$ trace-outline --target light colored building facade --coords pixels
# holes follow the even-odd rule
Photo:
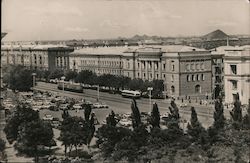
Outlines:
[[[235,47],[230,47],[226,49],[225,50],[224,64],[225,74],[224,80],[225,84],[225,102],[228,103],[233,103],[237,97],[237,93],[239,96],[239,100],[240,100],[242,104],[248,104],[248,99],[250,99],[250,45],[245,45],[247,46]]]
[[[65,47],[67,46],[55,45],[3,45],[1,46],[2,64],[5,65],[20,65],[31,68],[46,70],[53,70],[58,68],[63,69],[68,69],[69,67],[69,58],[68,54],[73,51],[73,48]]]
[[[132,79],[138,78],[151,81],[155,79],[164,80],[165,84],[165,90],[168,96],[182,97],[184,98],[188,96],[197,98],[204,98],[211,95],[212,83],[211,55],[209,51],[202,49],[178,45],[171,46],[149,46],[141,47],[143,46],[131,47],[113,47],[85,48],[77,50],[70,54],[70,69],[78,71],[85,70],[90,70],[100,75],[105,74],[121,75],[129,77]]]

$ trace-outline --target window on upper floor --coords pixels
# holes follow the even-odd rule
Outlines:
[[[163,70],[167,69],[166,68],[166,64],[164,62],[163,64]]]
[[[200,81],[200,77],[198,73],[196,76],[196,80],[199,81]]]
[[[140,67],[140,63],[138,61],[138,70]]]
[[[232,88],[233,90],[237,90],[237,81],[236,80],[232,80],[231,82],[232,84]]]
[[[237,65],[230,65],[231,73],[232,74],[236,75],[237,73]]]
[[[164,73],[163,76],[164,80],[166,77],[166,75]]]
[[[195,77],[196,76],[192,75],[192,81],[195,81]]]
[[[190,64],[186,64],[186,71],[189,71],[190,69]]]
[[[201,74],[201,78],[203,82],[205,79],[205,75],[203,74]]]
[[[130,66],[130,63],[128,62],[127,67],[129,70]]]
[[[175,66],[176,65],[172,64],[172,71],[175,71]]]
[[[171,81],[174,82],[174,75],[171,76]]]
[[[155,69],[158,70],[159,64],[158,66],[158,62],[156,62],[155,65]]]
[[[200,65],[200,69],[203,70],[204,70],[204,63],[201,63]]]
[[[156,74],[156,79],[159,79],[159,74]]]

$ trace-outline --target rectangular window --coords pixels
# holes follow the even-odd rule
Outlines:
[[[163,66],[163,70],[167,69],[166,68],[166,64],[164,62]]]
[[[237,74],[237,65],[230,65],[231,73],[235,75]]]
[[[173,63],[172,67],[172,71],[175,71],[175,65]]]
[[[158,79],[159,78],[159,74],[156,74],[156,78]]]
[[[140,63],[138,63],[138,70],[140,67]]]
[[[171,76],[171,81],[174,82],[174,75]]]
[[[163,76],[164,80],[166,77],[166,75],[164,73]]]
[[[230,82],[232,82],[232,88],[233,90],[237,90],[237,81],[234,80]]]

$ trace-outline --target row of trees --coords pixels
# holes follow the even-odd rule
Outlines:
[[[208,160],[211,154],[211,152],[214,144],[220,143],[235,146],[239,146],[240,143],[246,143],[249,148],[250,136],[249,132],[250,130],[250,105],[247,114],[243,117],[240,113],[241,107],[238,105],[239,101],[235,102],[235,106],[231,114],[233,118],[229,121],[227,121],[223,113],[223,106],[221,98],[215,102],[214,121],[213,125],[206,130],[199,121],[194,107],[191,108],[191,116],[190,121],[187,126],[187,130],[185,133],[180,126],[180,117],[178,108],[173,100],[171,103],[171,107],[169,107],[170,114],[169,112],[167,123],[167,129],[161,129],[160,124],[160,114],[156,103],[155,105],[154,103],[150,117],[148,120],[150,127],[142,123],[140,113],[135,101],[133,100],[131,107],[132,113],[132,120],[133,128],[129,129],[117,126],[114,111],[106,118],[107,124],[99,128],[97,132],[97,144],[103,153],[103,157],[115,160],[142,161],[148,161],[161,158],[165,155],[169,156],[169,161],[174,161],[172,155],[175,155],[177,151],[184,150],[189,150],[190,146],[196,145],[201,150],[205,152]],[[235,134],[243,133],[244,136],[237,138],[232,137],[232,132]],[[238,162],[241,158],[240,156],[236,151],[235,156]]]
[[[98,85],[102,86],[107,87],[111,90],[118,90],[122,89],[139,90],[143,92],[147,92],[147,87],[153,87],[153,91],[152,93],[153,97],[158,97],[162,96],[162,92],[164,89],[164,85],[163,80],[144,81],[141,79],[132,79],[124,76],[120,76],[108,74],[105,74],[98,76],[93,72],[88,70],[84,70],[78,73],[74,71],[68,70],[70,71],[64,71],[59,69],[52,71],[43,70],[35,69],[34,70],[28,69],[22,66],[12,66],[5,70],[4,81],[11,89],[21,91],[29,91],[33,84],[32,73],[36,73],[36,79],[39,80],[43,79],[48,82],[51,79],[56,79],[54,78],[60,79],[64,75],[66,81],[72,80],[76,82],[92,85]]]

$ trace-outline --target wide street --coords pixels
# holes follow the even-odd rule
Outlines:
[[[104,120],[106,115],[112,110],[116,113],[126,113],[131,112],[131,99],[121,97],[121,95],[114,94],[110,94],[105,92],[100,92],[99,96],[101,102],[106,103],[109,107],[109,109],[95,109],[94,111],[96,114],[100,123],[102,121]],[[190,118],[190,106],[194,106],[197,112],[199,119],[205,127],[207,127],[212,124],[213,120],[213,116],[214,106],[212,105],[202,105],[195,103],[190,103],[190,104],[185,101],[184,102],[188,104],[187,105],[187,107],[179,107],[181,117],[184,119],[188,121]],[[97,92],[96,90],[84,89],[84,93],[77,93],[59,90],[57,89],[57,85],[55,84],[40,82],[38,82],[36,87],[35,88],[35,89],[45,91],[57,93],[59,95],[61,95],[73,98],[80,99],[84,99],[93,102],[91,103],[95,103],[97,98]],[[170,101],[169,99],[165,100],[159,99],[154,99],[153,98],[152,103],[156,102],[158,105],[161,115],[169,112]],[[150,112],[151,108],[149,106],[149,99],[146,99],[142,98],[137,100],[137,103],[139,108],[141,112]],[[83,115],[83,113],[73,111],[71,114],[79,115]],[[228,110],[225,110],[225,114],[227,118],[228,116]],[[49,114],[55,115],[56,113],[50,111]],[[178,105],[182,102],[180,101],[176,101],[177,105]],[[48,114],[47,110],[44,114]]]

